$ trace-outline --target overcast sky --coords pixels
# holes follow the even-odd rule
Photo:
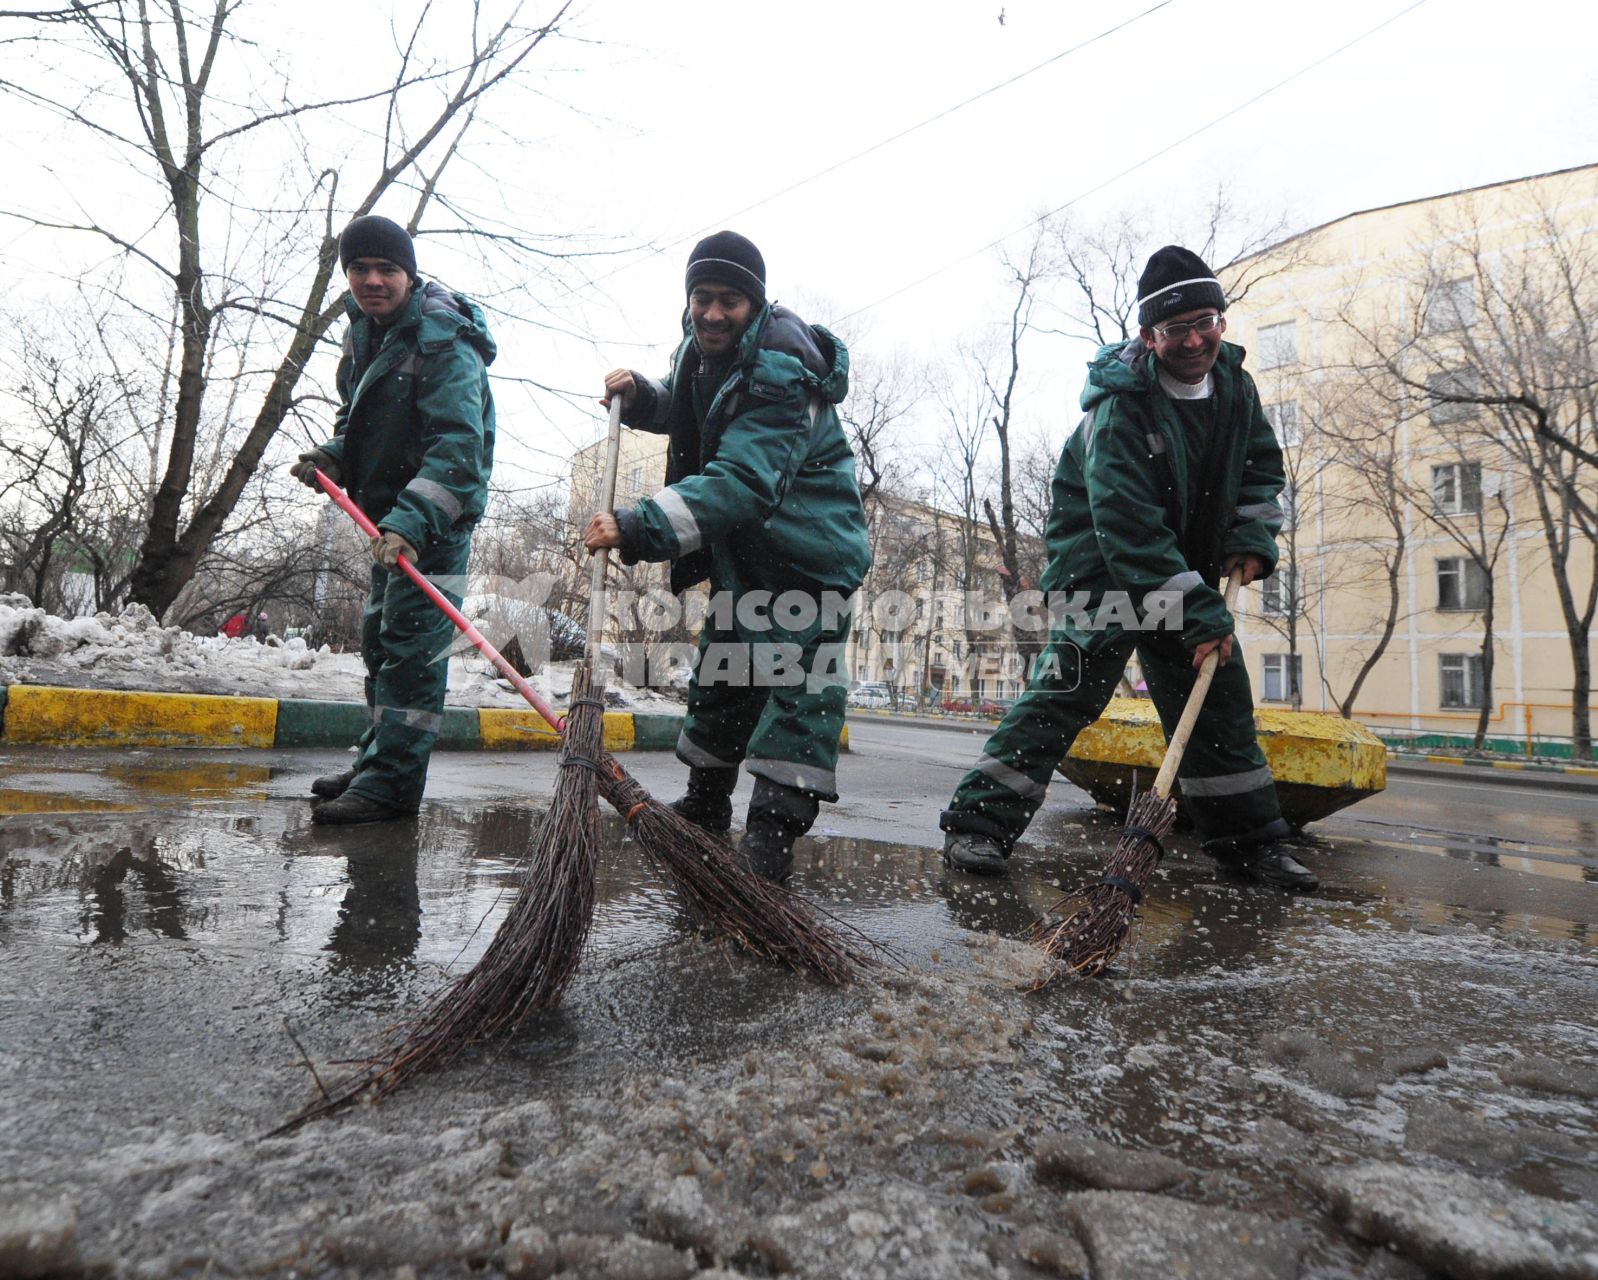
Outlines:
[[[1589,64],[1598,41],[1598,9],[1566,0],[1351,0],[1316,7],[1283,0],[1103,0],[1091,5],[1054,0],[811,0],[796,6],[741,0],[590,0],[577,6],[563,43],[538,54],[539,96],[525,95],[486,157],[529,223],[603,237],[628,251],[593,271],[594,283],[561,302],[589,345],[530,329],[503,332],[500,371],[570,388],[597,387],[604,370],[622,363],[659,372],[677,332],[685,256],[697,236],[726,225],[750,235],[766,254],[770,291],[823,323],[843,322],[869,356],[903,349],[926,360],[946,357],[958,341],[1006,316],[994,242],[1019,243],[1038,214],[1067,207],[1088,224],[1143,207],[1174,230],[1225,181],[1240,204],[1303,228],[1362,209],[1598,160],[1598,89]],[[281,0],[251,9],[295,57],[336,71],[380,64],[387,44],[368,4]],[[528,470],[554,464],[594,438],[600,424],[575,410],[551,423],[513,412],[508,435],[528,434]],[[3,145],[12,181],[31,182],[29,140],[12,134]],[[1073,387],[1080,382],[1080,351],[1037,351]],[[1062,438],[1075,415],[1032,405],[1038,428]],[[36,240],[10,241],[12,279]],[[492,286],[469,276],[449,281],[469,293]]]
[[[1354,211],[1598,159],[1598,86],[1592,68],[1598,8],[1550,0],[1354,0],[1315,6],[1272,0],[1114,0],[1090,5],[1041,0],[921,0],[915,3],[818,0],[797,7],[718,0],[684,3],[591,3],[574,29],[598,44],[556,92],[591,116],[537,162],[579,223],[654,242],[662,251],[631,257],[598,282],[614,308],[590,311],[597,332],[614,343],[592,369],[649,358],[624,344],[661,342],[674,336],[685,254],[697,234],[726,225],[745,232],[764,249],[773,294],[831,304],[824,323],[847,315],[878,353],[901,345],[931,357],[1006,312],[992,243],[1026,228],[1040,212],[1069,206],[1088,223],[1143,205],[1176,225],[1224,179],[1242,203],[1307,227]]]

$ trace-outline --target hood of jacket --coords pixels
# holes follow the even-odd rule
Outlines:
[[[763,306],[741,335],[732,367],[753,378],[763,365],[766,372],[781,377],[785,375],[806,382],[827,404],[838,405],[848,396],[849,354],[843,342],[823,326],[807,324],[797,313],[777,303]],[[692,342],[692,322],[686,310],[683,316],[684,342],[677,362],[681,365],[690,352],[697,366],[697,351]]]
[[[484,314],[476,303],[436,282],[422,281],[414,288],[405,308],[390,327],[398,331],[415,330],[418,347],[423,351],[440,349],[457,338],[464,339],[477,350],[485,365],[491,364],[497,355],[497,346],[489,331]],[[345,307],[352,323],[373,324],[351,296],[345,297]]]

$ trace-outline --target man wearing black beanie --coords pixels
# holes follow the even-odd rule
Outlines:
[[[442,725],[452,624],[398,568],[401,555],[458,605],[464,592],[472,529],[485,511],[496,419],[486,371],[497,351],[480,308],[462,296],[418,277],[413,240],[403,227],[379,215],[355,218],[339,238],[339,259],[347,280],[349,324],[336,377],[340,401],[332,438],[300,455],[291,473],[314,489],[318,469],[341,484],[381,531],[369,544],[374,563],[361,627],[370,725],[356,744],[356,763],[347,770],[315,779],[311,789],[322,800],[312,811],[312,821],[324,824],[366,823],[407,817],[419,811],[431,751]]]
[[[1138,339],[1103,347],[1091,364],[1081,403],[1086,413],[1060,456],[1046,534],[1050,558],[1041,586],[1051,597],[1072,599],[1073,612],[1059,617],[1027,687],[957,789],[941,819],[946,864],[956,870],[997,876],[1043,799],[1048,783],[1078,733],[1101,715],[1134,649],[1167,734],[1172,733],[1204,657],[1217,650],[1221,659],[1178,771],[1182,801],[1212,856],[1237,875],[1293,892],[1312,892],[1319,883],[1282,842],[1290,833],[1255,733],[1252,694],[1219,585],[1235,568],[1245,583],[1270,575],[1275,566],[1284,476],[1280,448],[1243,361],[1243,349],[1223,342],[1227,301],[1219,280],[1198,255],[1174,244],[1154,252],[1139,280]]]
[[[729,831],[740,764],[755,778],[739,853],[754,871],[780,883],[792,872],[794,841],[812,826],[822,801],[836,801],[836,761],[845,708],[848,601],[863,580],[871,559],[852,452],[835,410],[847,392],[848,353],[837,337],[766,300],[765,261],[753,242],[723,230],[700,241],[689,255],[685,278],[688,305],[683,338],[664,381],[621,368],[606,375],[604,405],[619,396],[626,425],[670,436],[665,488],[629,508],[595,514],[584,535],[587,548],[618,547],[625,562],[670,560],[673,592],[710,578],[711,603],[676,754],[689,768],[687,792],[673,807],[708,830]],[[789,602],[790,613],[768,603]]]

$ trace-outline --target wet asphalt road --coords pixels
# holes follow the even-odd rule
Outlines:
[[[338,1178],[346,1215],[391,1193],[319,1135],[381,1134],[410,1148],[407,1170],[436,1161],[435,1134],[533,1097],[562,1110],[572,1160],[593,1160],[601,1132],[666,1162],[683,1139],[657,1127],[662,1098],[718,1116],[744,1110],[721,1096],[754,1060],[772,1064],[768,1102],[790,1118],[820,1105],[800,1088],[803,1061],[884,1063],[878,1104],[909,1145],[840,1124],[798,1184],[767,1178],[758,1137],[741,1174],[729,1148],[718,1159],[739,1204],[776,1222],[833,1197],[862,1196],[875,1213],[907,1176],[931,1189],[940,1237],[987,1251],[1049,1225],[1042,1150],[1062,1131],[1167,1155],[1195,1171],[1198,1201],[1297,1224],[1309,1242],[1295,1276],[1419,1277],[1336,1221],[1310,1167],[1363,1160],[1478,1177],[1589,1217],[1598,1206],[1598,1101],[1581,1084],[1598,1052],[1598,794],[1569,780],[1502,786],[1442,769],[1394,775],[1389,791],[1314,827],[1324,894],[1304,901],[1227,881],[1180,836],[1146,903],[1137,942],[1120,977],[1023,996],[985,966],[1023,963],[1001,948],[1092,873],[1119,835],[1119,821],[1060,780],[1004,882],[942,875],[936,813],[983,737],[860,720],[839,770],[843,796],[799,850],[796,889],[891,951],[907,983],[834,992],[706,945],[608,816],[591,952],[564,1005],[440,1087],[422,1083],[367,1117],[314,1129],[279,1152],[293,1178]],[[306,1099],[307,1077],[290,1029],[322,1070],[365,1051],[480,954],[511,895],[554,774],[548,755],[437,755],[421,820],[338,832],[309,824],[306,784],[346,759],[335,752],[10,752],[0,753],[0,1115],[0,1264],[6,1256],[6,1202],[74,1206],[73,1258],[133,1274],[173,1274],[177,1255],[270,1274],[394,1274],[393,1268],[341,1270],[328,1205],[259,1185],[257,1137]],[[799,1274],[967,1275],[971,1261],[844,1269],[819,1225]],[[302,1270],[215,1252],[218,1230],[231,1241],[318,1240]],[[683,768],[665,754],[638,753],[625,763],[659,797],[676,795]],[[921,1157],[918,1137],[955,1127],[975,1133],[969,1158]],[[213,1169],[205,1226],[171,1195]],[[461,1188],[440,1180],[412,1189],[419,1203],[460,1201]],[[661,1174],[642,1169],[621,1202],[656,1195]],[[1422,1212],[1399,1234],[1399,1256],[1432,1228]],[[573,1211],[566,1226],[601,1232],[590,1216]],[[581,1176],[552,1155],[549,1178]],[[540,1183],[546,1217],[560,1198]]]

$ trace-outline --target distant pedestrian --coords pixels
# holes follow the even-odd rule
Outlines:
[[[249,628],[249,620],[245,612],[240,611],[230,616],[221,626],[220,633],[229,638],[238,638],[244,635]]]
[[[342,484],[381,531],[369,544],[374,562],[361,632],[371,726],[360,738],[352,768],[315,779],[311,790],[325,800],[313,809],[313,822],[338,824],[374,822],[415,815],[420,806],[431,751],[441,730],[452,624],[398,568],[402,555],[458,606],[464,593],[472,530],[485,510],[496,423],[486,370],[497,352],[480,308],[461,295],[418,277],[412,238],[400,225],[380,216],[354,219],[339,238],[340,262],[349,285],[348,326],[336,379],[340,399],[333,438],[299,456],[292,474],[313,487],[317,468]]]
[[[1025,692],[998,727],[942,815],[945,863],[956,870],[997,876],[1042,800],[1057,765],[1081,730],[1100,716],[1134,651],[1168,736],[1205,657],[1218,649],[1221,660],[1179,769],[1180,793],[1212,856],[1238,874],[1291,891],[1312,892],[1319,882],[1280,842],[1290,833],[1254,729],[1252,693],[1240,652],[1234,662],[1234,621],[1216,584],[1238,565],[1245,583],[1266,577],[1275,569],[1284,475],[1280,448],[1238,347],[1224,342],[1226,298],[1216,277],[1198,256],[1176,245],[1155,252],[1139,281],[1138,339],[1103,347],[1091,364],[1081,403],[1086,412],[1058,460],[1046,533],[1049,562],[1042,584],[1045,592],[1076,599],[1077,613],[1056,623]],[[1127,625],[1123,599],[1139,617],[1151,616],[1154,593],[1174,593],[1181,607],[1152,630]]]
[[[619,547],[623,561],[672,561],[671,590],[680,592],[709,576],[712,610],[704,628],[676,755],[690,768],[687,792],[673,807],[709,831],[728,831],[740,763],[755,777],[740,853],[755,872],[780,882],[792,873],[794,841],[812,827],[821,801],[836,802],[836,762],[848,681],[845,651],[850,614],[842,606],[862,582],[871,559],[852,452],[835,410],[847,392],[848,352],[830,332],[767,300],[764,261],[754,243],[725,230],[700,241],[688,258],[684,336],[663,383],[623,368],[606,375],[604,405],[620,396],[625,424],[670,436],[665,489],[628,508],[595,514],[584,533],[586,548]],[[786,595],[796,612],[785,615],[774,605]]]
[[[269,616],[265,611],[257,614],[254,625],[253,633],[256,640],[263,643],[265,642],[270,633]]]

